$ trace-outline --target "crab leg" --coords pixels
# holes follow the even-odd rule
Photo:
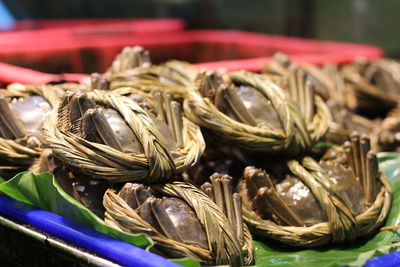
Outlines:
[[[108,90],[109,88],[109,83],[110,83],[106,76],[101,76],[100,79],[99,84],[99,88],[97,89],[102,90]]]
[[[305,80],[305,76],[304,72],[300,69],[298,69],[296,74],[297,88],[296,92],[297,90],[298,101],[301,113],[304,115],[305,113],[305,84],[304,86]]]
[[[353,132],[351,136],[351,140],[353,153],[353,158],[354,168],[357,179],[359,179],[359,182],[362,178],[361,174],[362,176],[361,170],[362,172],[362,167],[360,149],[360,137],[358,133],[357,132]]]
[[[366,165],[367,173],[367,177],[366,182],[364,186],[365,189],[364,196],[366,203],[371,204],[372,204],[375,199],[375,198],[377,191],[377,182],[378,168],[378,164],[376,155],[373,151],[369,151],[367,154]]]
[[[206,193],[207,196],[215,202],[213,189],[212,185],[208,182],[207,182],[202,185],[201,186],[201,190]]]
[[[121,67],[120,61],[121,55],[122,54],[118,54],[112,63],[111,67],[111,71],[112,73],[116,73],[120,71]]]
[[[310,81],[307,78],[305,85],[305,111],[304,116],[307,123],[311,123],[312,121],[314,110],[313,111],[314,101],[314,88]]]
[[[362,185],[365,187],[366,187],[366,182],[368,171],[366,164],[367,158],[367,154],[370,150],[371,149],[369,140],[368,135],[364,134],[361,136],[360,143],[360,154],[362,179],[360,180]]]
[[[136,46],[131,49],[131,53],[132,55],[131,60],[130,67],[147,66],[149,66],[151,65],[150,54],[149,56],[149,51],[145,50],[140,46]]]
[[[88,98],[86,94],[83,94],[79,92],[77,92],[71,96],[70,101],[67,105],[69,105],[69,112],[70,112],[69,116],[71,124],[71,132],[75,133],[79,133],[79,130],[81,122],[80,121],[85,112],[89,109],[97,108],[96,107],[96,105],[94,101]],[[69,100],[68,98],[67,101]]]
[[[164,109],[166,114],[167,124],[170,129],[170,130],[174,135],[176,141],[176,139],[174,127],[172,116],[171,104],[172,100],[172,93],[168,91],[164,91],[163,96],[163,109]]]
[[[214,197],[215,203],[216,203],[218,207],[220,207],[223,212],[225,213],[225,207],[223,201],[223,195],[221,183],[221,174],[217,173],[214,173],[210,178],[211,182],[212,182]]]
[[[234,226],[236,222],[235,215],[235,213],[233,203],[232,183],[232,177],[231,177],[227,175],[223,175],[221,178],[221,182],[223,191],[225,208],[226,214],[229,220],[232,224]]]
[[[162,95],[160,90],[155,89],[151,91],[153,92],[152,93],[155,105],[154,106],[156,115],[157,113],[157,118],[164,122],[167,122],[163,107],[163,100]]]
[[[294,102],[297,102],[296,83],[296,71],[293,67],[289,69],[288,84],[289,92],[288,92],[290,97],[292,98]]]
[[[99,137],[102,142],[107,145],[117,150],[122,151],[122,147],[117,137],[109,124],[106,119],[102,111],[96,108],[97,109],[91,109],[87,110],[82,118],[82,129],[84,138],[87,140],[96,142]]]
[[[208,98],[212,101],[214,102],[215,95],[218,88],[223,84],[223,80],[221,76],[219,74],[212,72],[204,70],[202,70],[199,75],[201,78],[198,79],[199,82],[198,87],[201,95]]]
[[[128,47],[124,47],[121,53],[120,61],[121,63],[120,70],[122,70],[122,71],[130,68],[132,64],[133,60],[132,48],[127,46]]]
[[[183,125],[182,116],[181,107],[179,103],[175,101],[172,101],[171,103],[172,119],[175,132],[175,134],[177,145],[179,148],[183,148],[184,143],[183,142],[183,137],[182,133],[183,129]]]
[[[14,114],[10,108],[8,103],[4,95],[0,95],[0,134],[2,138],[8,139],[12,139],[21,138],[25,136],[25,133],[23,125],[21,125],[20,121],[16,118]]]
[[[349,167],[350,167],[354,175],[355,176],[356,176],[355,169],[354,165],[355,165],[353,157],[352,145],[351,144],[349,141],[345,141],[344,145],[343,143],[344,152],[345,152]]]
[[[234,88],[232,86],[228,86],[224,91],[225,93],[225,97],[227,100],[230,106],[234,112],[237,117],[244,123],[248,124],[252,126],[256,126],[258,124],[253,116],[247,109],[236,93]]]
[[[243,224],[242,205],[242,200],[241,196],[237,193],[234,193],[233,196],[233,201],[235,216],[235,224],[236,228],[237,236],[241,244],[243,245],[244,241],[244,233]]]
[[[97,73],[91,73],[90,80],[91,84],[90,85],[92,90],[97,89],[99,88],[100,80],[100,74],[96,72]]]

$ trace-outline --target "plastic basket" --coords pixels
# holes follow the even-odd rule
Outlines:
[[[349,62],[358,57],[369,59],[379,58],[383,55],[383,51],[377,47],[365,45],[312,40],[237,31],[219,30],[195,30],[191,31],[161,32],[157,34],[145,34],[108,36],[84,35],[73,35],[61,38],[33,38],[28,42],[16,42],[12,45],[0,42],[0,61],[46,72],[61,73],[79,73],[102,72],[109,66],[114,57],[124,46],[141,45],[150,51],[152,59],[155,63],[173,59],[185,60],[195,64],[199,68],[219,69],[224,68],[229,71],[233,70],[244,69],[251,71],[259,71],[275,52],[280,51],[288,54],[295,63],[307,63],[319,65],[327,63],[335,63],[340,64]],[[21,81],[20,79],[13,79],[17,76],[23,77],[22,71],[20,75],[13,74],[9,79],[5,72],[2,76],[2,81],[7,83]],[[23,32],[18,38],[22,39]],[[22,82],[31,82],[26,79]]]

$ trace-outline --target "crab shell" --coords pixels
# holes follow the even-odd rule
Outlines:
[[[184,202],[197,217],[196,224],[199,222],[206,234],[207,242],[203,245],[194,245],[182,243],[170,238],[166,235],[156,229],[139,215],[138,209],[132,209],[128,203],[111,190],[107,191],[104,197],[104,205],[106,208],[106,223],[123,230],[133,233],[143,232],[149,235],[155,242],[155,248],[164,255],[171,257],[189,257],[197,260],[205,264],[240,266],[246,263],[251,265],[252,259],[247,258],[249,246],[251,247],[252,239],[246,227],[246,245],[241,246],[233,228],[226,217],[221,210],[205,193],[188,183],[174,182],[175,183],[151,186],[151,190],[162,196],[174,199],[179,199],[179,203]],[[187,210],[182,213],[187,215]]]
[[[351,143],[347,143],[342,147],[335,148],[325,155],[319,164],[308,156],[299,160],[291,160],[286,163],[290,174],[275,186],[264,171],[249,167],[244,171],[244,178],[240,181],[238,189],[244,199],[243,212],[244,218],[253,234],[258,236],[271,238],[291,246],[306,247],[314,247],[332,243],[351,241],[358,237],[372,234],[384,221],[389,211],[391,203],[391,187],[384,174],[378,171],[376,156],[364,148],[369,147],[369,141],[354,134]]]
[[[111,92],[93,90],[86,95],[96,103],[96,104],[117,111],[132,131],[143,148],[143,152],[135,153],[128,153],[97,142],[88,140],[63,128],[63,120],[55,110],[45,122],[45,136],[56,157],[71,167],[77,168],[84,173],[90,176],[115,182],[128,181],[144,181],[151,183],[162,181],[173,177],[175,173],[180,173],[195,164],[202,153],[205,146],[199,127],[183,117],[183,147],[172,153],[168,148],[167,143],[147,112],[129,98],[117,95]]]
[[[20,168],[15,166],[29,166],[41,153],[43,145],[43,141],[41,129],[44,119],[53,106],[57,105],[64,93],[64,92],[59,86],[45,85],[30,86],[19,84],[11,84],[4,90],[0,90],[0,94],[6,97],[12,99],[11,103],[7,104],[6,110],[1,111],[3,116],[11,116],[11,118],[3,118],[3,123],[9,121],[9,125],[13,126],[17,130],[12,137],[7,134],[8,138],[0,138],[0,161],[7,162],[8,168],[16,167],[18,171]],[[5,128],[1,130],[6,133]]]
[[[214,88],[215,93],[211,94],[215,96],[215,100],[203,93],[204,97],[198,92],[190,92],[184,103],[184,109],[186,116],[202,126],[211,130],[242,149],[256,153],[282,154],[286,156],[295,155],[310,150],[313,144],[326,133],[331,116],[328,109],[320,97],[316,96],[315,101],[315,112],[308,124],[299,107],[287,96],[281,88],[266,77],[258,74],[243,71],[225,74],[223,84]],[[224,103],[230,103],[229,107],[234,107],[232,112]],[[228,98],[225,102],[218,101],[218,98]],[[235,118],[232,113],[240,118]]]

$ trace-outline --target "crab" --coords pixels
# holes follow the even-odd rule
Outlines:
[[[64,119],[58,122],[61,127],[89,141],[105,144],[117,150],[132,154],[143,153],[143,147],[135,134],[122,117],[120,113],[109,107],[99,106],[84,93],[79,91],[70,91],[66,96],[60,106],[59,111],[59,117]],[[154,91],[155,104],[153,108],[154,113],[149,113],[152,120],[167,143],[167,147],[172,151],[175,151],[183,146],[182,127],[182,118],[180,104],[172,100],[171,94],[167,92]]]
[[[128,87],[139,89],[145,92],[149,92],[155,88],[174,92],[174,98],[183,98],[187,90],[192,87],[197,72],[192,68],[190,64],[182,61],[172,60],[159,65],[153,65],[151,62],[148,51],[139,46],[133,47],[125,47],[120,54],[118,54],[113,62],[111,67],[105,74],[106,79],[109,81],[109,88],[112,90]],[[107,82],[105,82],[103,87],[108,87]]]
[[[182,243],[199,247],[204,249],[208,249],[208,242],[206,233],[194,211],[185,201],[175,197],[157,197],[156,193],[149,187],[142,184],[132,183],[126,183],[118,194],[131,208],[137,212],[140,217],[156,229],[160,233],[169,238]]]
[[[200,74],[197,81],[200,95],[204,98],[200,98],[193,93],[184,104],[188,114],[202,125],[215,130],[229,139],[241,134],[239,141],[243,148],[252,150],[269,151],[296,154],[307,150],[327,132],[331,114],[323,101],[319,96],[314,94],[314,88],[308,82],[307,78],[295,69],[289,76],[287,95],[277,84],[261,75],[243,71],[224,74],[214,73],[205,71]],[[207,107],[215,116],[211,117],[203,111]],[[251,143],[260,141],[259,149]],[[221,125],[216,125],[214,120],[219,120]],[[250,140],[249,144],[245,144],[245,140]],[[286,144],[279,148],[279,143]],[[196,103],[205,106],[197,107]],[[260,136],[265,139],[261,141]]]
[[[355,99],[357,106],[362,108],[370,112],[374,112],[381,115],[396,107],[397,104],[400,98],[400,81],[398,77],[398,74],[400,70],[400,63],[394,60],[388,59],[381,59],[370,61],[366,61],[361,59],[355,61],[352,63],[344,66],[341,71],[347,83],[347,86],[355,92]]]
[[[41,136],[41,129],[45,118],[52,108],[48,102],[41,96],[35,95],[11,99],[0,94],[0,138],[14,140],[26,138],[27,145],[32,148],[40,147],[42,143],[40,136]]]
[[[303,180],[299,178],[295,160],[282,164],[276,163],[261,169],[251,166],[246,168],[238,185],[238,190],[243,199],[246,209],[251,210],[264,220],[270,220],[279,225],[304,227],[327,221],[327,214],[322,208],[317,198]],[[335,147],[327,151],[318,163],[306,156],[301,163],[305,166],[310,166],[308,170],[322,170],[329,178],[327,186],[333,187],[339,198],[349,209],[352,214],[357,215],[362,213],[373,204],[379,188],[377,159],[375,154],[370,148],[370,139],[366,136],[353,133],[350,141],[346,141],[342,147]]]
[[[273,105],[270,100],[257,90],[251,86],[245,85],[240,85],[236,86],[225,81],[221,73],[207,71],[202,71],[197,78],[197,86],[201,95],[209,99],[215,106],[219,110],[231,118],[242,123],[267,129],[283,129],[277,113]]]

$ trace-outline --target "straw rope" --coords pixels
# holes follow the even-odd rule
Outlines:
[[[114,181],[144,181],[148,183],[160,182],[170,178],[177,173],[181,173],[196,163],[204,149],[205,145],[199,127],[183,117],[183,130],[184,146],[173,153],[167,150],[166,142],[146,111],[129,98],[104,91],[94,90],[87,93],[88,97],[95,101],[98,105],[109,107],[119,112],[138,139],[143,148],[144,152],[135,154],[122,152],[103,144],[88,141],[64,129],[60,123],[66,118],[59,118],[56,109],[52,113],[46,121],[44,127],[44,131],[46,139],[56,156],[67,165],[79,168],[82,172],[94,177]]]
[[[104,197],[104,205],[106,209],[105,218],[106,223],[123,231],[131,233],[135,233],[142,232],[148,234],[154,241],[156,250],[170,257],[189,257],[197,260],[204,264],[240,266],[244,263],[250,264],[253,260],[251,236],[246,226],[245,231],[246,245],[242,248],[231,225],[226,217],[220,209],[205,193],[188,183],[176,182],[170,184],[158,185],[152,186],[152,189],[164,196],[171,197],[177,197],[184,201],[192,208],[206,233],[208,240],[208,249],[201,248],[196,246],[184,244],[168,238],[164,235],[160,233],[153,227],[139,216],[137,212],[134,210],[112,190],[108,190]]]
[[[33,135],[28,133],[25,137],[13,140],[0,138],[0,160],[11,164],[28,166],[28,165],[32,164],[35,159],[40,156],[42,149],[41,147],[29,147],[27,140]],[[0,94],[12,98],[21,97],[21,98],[33,95],[37,95],[42,97],[53,107],[58,104],[64,93],[65,92],[56,86],[48,85],[24,85],[15,83],[8,86],[7,89],[0,89]]]
[[[253,126],[236,121],[218,110],[212,102],[207,98],[203,97],[197,92],[189,92],[184,103],[184,109],[186,116],[202,126],[210,129],[222,136],[233,142],[240,147],[249,150],[257,152],[280,153],[287,155],[296,155],[302,152],[308,151],[315,142],[325,134],[328,129],[328,124],[331,118],[329,110],[320,97],[315,96],[316,112],[311,124],[307,125],[296,104],[286,96],[282,89],[266,77],[256,74],[243,71],[239,72],[228,73],[227,76],[234,84],[239,84],[252,87],[259,91],[263,96],[270,100],[277,113],[279,119],[283,130],[269,129]]]
[[[189,90],[192,89],[196,73],[189,63],[174,60],[173,61],[169,61],[161,65],[143,66],[128,69],[120,72],[114,73],[110,75],[110,89],[115,90],[124,87],[132,87],[146,92],[150,92],[154,89],[168,90],[174,94],[174,98],[184,98]]]
[[[314,195],[327,215],[328,221],[306,227],[284,226],[279,225],[269,220],[263,220],[254,212],[243,206],[243,215],[252,232],[256,235],[273,239],[292,246],[303,247],[315,247],[331,243],[337,243],[347,241],[351,241],[358,237],[370,235],[382,225],[389,212],[391,204],[391,186],[383,173],[379,171],[378,178],[382,185],[373,204],[362,213],[358,215],[353,214],[340,197],[334,186],[331,186],[331,181],[322,168],[311,157],[306,157],[300,162],[294,160],[288,161],[288,166],[292,173],[298,177],[310,190]]]

